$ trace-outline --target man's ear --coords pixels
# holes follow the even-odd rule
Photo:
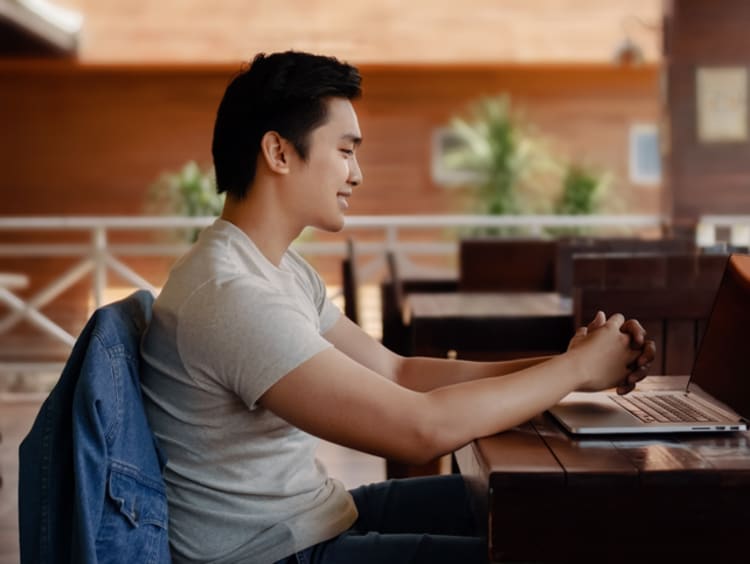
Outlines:
[[[292,149],[287,140],[274,131],[268,131],[263,136],[261,140],[261,154],[270,170],[279,174],[288,174],[289,170],[289,154]]]

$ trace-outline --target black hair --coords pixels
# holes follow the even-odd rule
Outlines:
[[[310,132],[327,120],[327,99],[331,97],[353,99],[361,95],[361,76],[356,68],[334,58],[293,51],[269,54],[258,54],[249,66],[233,78],[226,90],[218,109],[213,134],[212,150],[218,193],[225,192],[240,199],[244,197],[255,177],[257,160],[263,135],[269,131],[275,131],[290,142],[303,160],[308,157]]]

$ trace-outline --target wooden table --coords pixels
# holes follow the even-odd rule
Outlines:
[[[748,561],[746,533],[750,515],[750,432],[719,434],[578,438],[564,432],[550,416],[545,414],[509,431],[473,442],[456,452],[457,462],[471,489],[478,514],[487,521],[489,549],[493,561],[686,562],[690,561],[715,562]],[[659,378],[651,377],[652,384],[659,385]]]
[[[532,292],[483,293],[471,292],[454,292],[450,293],[408,294],[403,312],[405,324],[411,328],[411,352],[415,355],[444,357],[452,350],[461,358],[504,358],[535,354],[546,354],[564,351],[573,333],[572,306],[571,300],[556,293]]]

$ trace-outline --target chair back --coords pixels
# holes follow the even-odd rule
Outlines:
[[[467,291],[525,292],[529,291],[550,292],[555,291],[555,265],[557,250],[557,242],[553,240],[532,239],[479,238],[461,240],[459,250],[460,271],[459,276],[459,290]]]
[[[573,259],[574,313],[576,326],[587,324],[600,309],[608,315],[619,311],[628,318],[637,318],[657,344],[657,351],[652,370],[654,374],[689,374],[701,339],[726,262],[727,256],[688,254],[684,255],[579,255]]]
[[[437,275],[412,275],[412,277],[404,277],[397,253],[392,250],[386,250],[387,279],[380,284],[382,335],[382,342],[384,346],[401,355],[409,356],[412,352],[410,327],[404,324],[403,312],[408,295],[412,293],[449,293],[457,291],[458,282],[455,277],[442,272]]]
[[[346,242],[346,255],[342,262],[342,286],[344,301],[344,312],[347,317],[355,323],[359,324],[359,301],[358,297],[359,289],[359,278],[357,270],[357,255],[354,241],[350,236]]]
[[[586,254],[640,254],[683,255],[696,253],[695,243],[688,239],[644,239],[629,237],[622,237],[606,238],[572,238],[559,240],[557,246],[556,269],[555,278],[558,292],[566,296],[572,296],[573,282],[573,260],[575,256]]]

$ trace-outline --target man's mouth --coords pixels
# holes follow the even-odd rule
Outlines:
[[[337,200],[339,204],[339,206],[343,209],[348,209],[349,205],[348,203],[348,199],[351,195],[351,192],[338,192],[337,195]]]

